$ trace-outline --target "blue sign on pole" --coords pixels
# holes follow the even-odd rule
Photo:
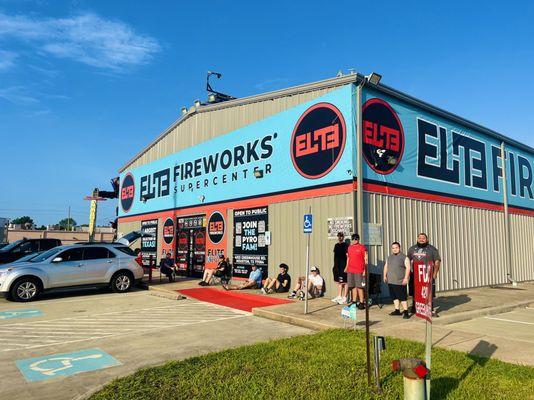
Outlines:
[[[4,311],[0,312],[0,320],[12,319],[17,318],[25,318],[42,316],[43,315],[42,311],[41,311],[37,309],[21,309],[19,310],[14,310]]]
[[[306,214],[304,215],[303,226],[303,233],[307,234],[311,234],[312,233],[313,223],[313,218],[312,214]]]
[[[81,372],[92,371],[122,364],[115,358],[99,349],[89,349],[72,353],[57,354],[34,358],[25,359],[16,361],[16,365],[25,377],[27,381],[32,382],[40,381],[61,376],[70,376]]]

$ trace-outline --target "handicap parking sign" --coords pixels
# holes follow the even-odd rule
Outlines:
[[[28,382],[35,382],[62,376],[68,376],[83,372],[92,371],[119,365],[122,365],[115,358],[99,349],[90,349],[71,353],[58,354],[41,357],[25,359],[16,361],[17,366]]]
[[[18,310],[14,310],[4,311],[0,312],[0,320],[3,320],[19,318],[25,318],[42,316],[43,314],[40,310],[36,309],[22,309]]]
[[[303,233],[311,234],[312,233],[313,223],[313,215],[311,214],[306,214],[304,215],[303,226]]]

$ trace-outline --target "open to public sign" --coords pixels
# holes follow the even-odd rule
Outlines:
[[[432,322],[432,278],[433,270],[432,266],[425,263],[414,263],[414,298],[416,314],[417,317],[427,320],[428,322]]]

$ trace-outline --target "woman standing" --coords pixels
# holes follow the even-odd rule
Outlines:
[[[403,319],[409,319],[410,317],[407,304],[407,286],[410,274],[410,262],[407,256],[400,251],[400,244],[397,242],[393,242],[391,246],[391,254],[388,258],[384,267],[384,282],[388,284],[390,295],[393,298],[395,310],[389,314],[392,316],[403,315]],[[399,307],[401,304],[403,308],[403,312],[401,314]]]

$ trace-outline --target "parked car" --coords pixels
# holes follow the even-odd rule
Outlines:
[[[14,263],[20,263],[27,262],[36,257],[44,252],[45,251],[40,251],[42,252],[32,253],[31,253],[21,258],[20,258],[13,262]]]
[[[126,246],[117,244],[109,244],[96,243],[55,247],[25,262],[19,263],[10,263],[0,267],[0,295],[18,301],[26,302],[37,299],[41,293],[66,288],[99,287],[108,286],[115,292],[128,292],[134,284],[140,282],[143,276],[143,268],[132,254],[132,250]]]
[[[61,245],[61,241],[58,239],[47,238],[39,239],[27,239],[25,238],[9,244],[0,249],[0,264],[10,263],[30,254],[48,250]]]

